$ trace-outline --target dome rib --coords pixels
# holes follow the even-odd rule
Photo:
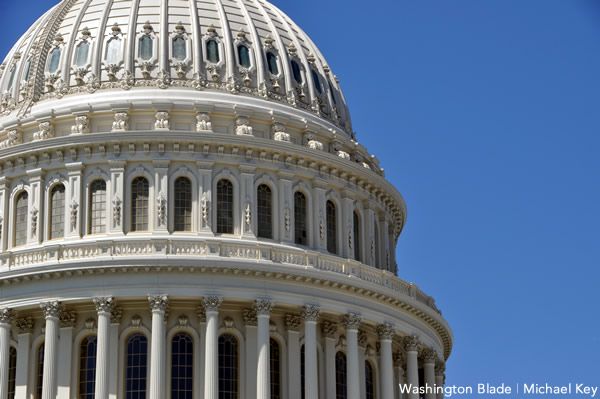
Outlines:
[[[94,56],[92,60],[92,72],[94,76],[99,77],[101,76],[102,57],[105,39],[107,32],[107,25],[110,14],[113,4],[113,0],[107,0],[107,3],[102,15],[99,25],[97,33],[96,44],[94,51]]]
[[[262,48],[260,39],[254,22],[250,16],[248,10],[244,4],[243,0],[235,0],[239,5],[241,10],[244,14],[251,34],[254,47],[255,56],[257,67],[257,82],[259,88],[266,84],[265,79],[265,67],[264,63],[265,55]]]

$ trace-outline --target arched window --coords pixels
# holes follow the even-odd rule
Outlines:
[[[106,232],[106,181],[99,179],[93,181],[90,185],[89,212],[89,234],[97,234]]]
[[[268,68],[270,73],[274,75],[278,75],[279,73],[278,67],[277,56],[271,52],[267,52],[267,62]]]
[[[112,37],[108,42],[106,50],[106,60],[109,65],[119,64],[122,59],[121,48],[121,39],[118,37]]]
[[[50,194],[51,201],[50,218],[50,231],[49,238],[50,240],[64,237],[65,213],[65,186],[62,184],[58,184],[53,187]]]
[[[96,370],[97,338],[94,334],[86,337],[81,341],[80,350],[79,381],[79,399],[94,399],[95,392]]]
[[[216,40],[209,40],[206,42],[207,52],[207,60],[212,63],[218,63],[220,60],[219,52],[219,48],[218,44]]]
[[[308,245],[307,228],[307,204],[305,195],[301,192],[297,191],[294,195],[294,221],[295,243],[304,246]]]
[[[187,46],[185,38],[181,36],[175,36],[177,37],[173,38],[172,45],[173,58],[179,61],[184,61],[187,57]]]
[[[272,195],[271,188],[265,184],[260,184],[257,189],[257,221],[258,225],[257,232],[257,236],[270,239],[273,238],[272,215]]]
[[[52,74],[56,73],[58,71],[60,64],[61,53],[62,53],[61,49],[57,48],[55,48],[50,54],[50,60],[48,68],[48,72]]]
[[[147,371],[148,343],[146,336],[141,333],[134,333],[126,340],[126,355],[125,378],[125,399],[146,399]]]
[[[8,385],[8,399],[14,399],[16,391],[16,370],[17,356],[17,352],[16,348],[11,346],[9,356],[9,362]]]
[[[298,63],[294,60],[292,60],[291,63],[293,75],[295,80],[298,84],[302,84],[302,77],[300,67]]]
[[[347,370],[346,355],[342,352],[337,352],[335,358],[336,389],[336,399],[347,399]]]
[[[43,380],[44,358],[44,353],[45,345],[43,342],[38,348],[36,356],[36,364],[35,368],[36,372],[35,381],[35,399],[41,399],[42,397]]]
[[[217,233],[232,234],[234,233],[233,224],[233,184],[228,180],[222,179],[217,184]]]
[[[250,68],[251,64],[249,48],[243,45],[239,45],[238,48],[238,56],[240,65],[245,68]]]
[[[365,363],[365,379],[366,395],[366,399],[375,399],[375,385],[374,370],[371,362],[367,360]]]
[[[300,352],[301,368],[300,372],[301,374],[301,399],[305,399],[305,349],[305,345],[302,345],[301,348]]]
[[[140,58],[145,61],[146,61],[150,60],[153,56],[153,38],[149,36],[143,36],[140,40]]]
[[[149,223],[149,184],[147,179],[143,177],[136,177],[131,184],[131,231],[147,231]]]
[[[279,343],[276,339],[270,338],[270,369],[271,399],[281,399],[281,352]]]
[[[180,177],[176,179],[174,186],[174,225],[175,231],[192,231],[192,186],[190,180],[185,177]]]
[[[354,248],[354,256],[355,260],[360,261],[361,256],[360,249],[361,244],[360,229],[360,221],[358,213],[355,211],[353,214],[353,226]]]
[[[75,62],[77,66],[82,67],[88,64],[88,57],[90,45],[86,42],[82,42],[77,46],[76,55],[76,60]]]
[[[237,338],[231,334],[224,334],[219,337],[218,345],[219,355],[219,399],[238,399],[239,395],[239,346]]]
[[[193,382],[194,378],[193,371],[193,360],[194,346],[192,337],[188,333],[180,332],[175,335],[172,340],[171,377],[171,399],[193,399]]]
[[[16,200],[15,219],[15,232],[14,245],[17,246],[25,245],[27,242],[27,230],[28,208],[28,194],[25,190],[18,195]]]
[[[330,253],[337,254],[337,236],[336,213],[336,207],[332,201],[327,201],[326,206],[326,215],[327,237],[327,249]]]
[[[317,73],[314,69],[311,69],[312,76],[314,85],[316,90],[317,90],[318,94],[322,94],[322,87],[320,81],[319,75]]]

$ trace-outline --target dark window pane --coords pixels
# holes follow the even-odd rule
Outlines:
[[[219,344],[219,399],[239,399],[239,345],[236,337],[231,334],[224,334],[219,337],[218,346]]]
[[[335,359],[336,367],[335,371],[336,375],[336,399],[347,399],[347,367],[346,358],[345,354],[341,352],[337,352]]]
[[[300,67],[298,63],[294,60],[292,60],[291,63],[293,75],[295,80],[298,84],[302,84],[302,79]]]
[[[206,45],[207,49],[207,59],[212,63],[218,63],[220,59],[219,54],[219,48],[218,43],[214,40],[209,40]]]
[[[318,94],[322,94],[322,87],[320,81],[319,76],[315,70],[313,70],[315,69],[311,70],[313,81],[316,91],[317,89]]]
[[[279,73],[278,67],[277,58],[272,52],[268,52],[267,55],[267,60],[268,68],[271,74],[276,75],[280,74]]]
[[[172,340],[172,361],[171,376],[171,399],[193,399],[193,354],[194,348],[192,336],[184,332],[182,332],[175,335]]]
[[[8,385],[8,399],[14,399],[16,390],[16,371],[17,353],[17,349],[11,346],[9,356],[9,362]]]
[[[28,193],[24,191],[17,196],[16,204],[15,223],[15,246],[25,245],[27,241],[27,232],[28,210]]]
[[[336,207],[332,201],[327,201],[326,206],[326,210],[327,242],[327,250],[331,253],[337,254],[337,236],[336,213]]]
[[[354,256],[355,260],[360,261],[360,247],[361,243],[360,236],[360,224],[359,217],[356,211],[353,214],[353,225],[354,247]]]
[[[60,184],[53,187],[50,194],[51,198],[50,232],[50,239],[64,238],[65,212],[65,189],[64,185]]]
[[[238,45],[238,50],[239,62],[241,66],[246,68],[250,68],[251,64],[250,55],[248,47],[244,46],[245,45],[240,45],[239,47]]]
[[[37,353],[36,372],[36,376],[35,399],[41,399],[42,397],[43,374],[44,364],[44,352],[45,346],[43,342],[39,347]]]
[[[233,186],[231,182],[227,180],[220,180],[217,184],[217,233],[233,234],[234,231],[233,226]]]
[[[143,177],[136,177],[131,184],[131,231],[147,231],[149,223],[148,206],[149,208],[149,184],[147,179]]]
[[[106,182],[103,180],[94,180],[90,186],[89,215],[89,234],[106,233],[106,201],[107,200],[106,193]]]
[[[257,190],[257,224],[258,222],[257,237],[273,239],[272,224],[272,193],[270,187],[262,183]]]
[[[281,399],[281,359],[280,346],[277,340],[270,338],[270,375],[271,395],[271,399]]]
[[[190,180],[184,177],[180,177],[175,181],[174,200],[174,223],[175,231],[192,231],[192,186]]]
[[[365,361],[365,379],[366,395],[366,399],[375,399],[375,385],[374,372],[373,367],[369,361]]]
[[[140,43],[140,58],[145,61],[146,61],[150,60],[153,56],[153,39],[149,36],[145,36],[141,38]]]
[[[125,391],[125,399],[145,399],[146,395],[147,356],[148,344],[147,338],[142,333],[134,333],[126,340],[126,363],[125,368],[126,372]]]
[[[307,228],[307,205],[306,198],[304,194],[300,192],[296,192],[294,195],[294,221],[295,239],[295,243],[304,246],[308,245]]]
[[[79,382],[79,399],[94,399],[95,390],[96,368],[97,337],[93,335],[83,339],[80,346],[80,359]]]

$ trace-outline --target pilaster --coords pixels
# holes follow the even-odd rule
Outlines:
[[[111,185],[110,202],[108,217],[110,221],[109,226],[109,233],[115,235],[123,235],[125,223],[124,216],[125,201],[124,188],[125,170],[126,162],[118,160],[109,160]]]
[[[310,305],[305,305],[302,310],[302,314],[304,318],[305,332],[305,399],[318,399],[319,386],[318,385],[318,376],[317,372],[318,368],[317,357],[317,344],[316,327],[318,318],[320,313],[320,309],[318,306]]]
[[[10,180],[4,177],[0,177],[0,252],[6,251],[8,247],[8,233],[9,229],[8,228],[10,221],[10,205],[9,207],[10,199]]]
[[[17,353],[17,365],[15,387],[15,399],[25,399],[29,398],[29,364],[31,344],[31,337],[33,330],[34,323],[33,318],[29,317],[17,319],[15,322],[18,332]]]
[[[15,317],[14,309],[4,308],[0,310],[0,399],[8,399],[8,388],[10,356],[10,332],[13,321]]]
[[[168,218],[168,210],[169,188],[168,184],[169,160],[153,160],[154,174],[154,188],[155,214],[153,218],[154,224],[153,232],[158,233],[163,233],[168,230],[168,226],[167,222]]]
[[[28,218],[29,222],[28,229],[28,244],[41,244],[44,235],[43,232],[44,227],[43,198],[44,195],[42,185],[44,174],[40,168],[26,171],[29,177],[29,183],[30,189],[28,203]]]
[[[246,343],[246,357],[245,361],[246,365],[246,399],[255,399],[257,391],[257,375],[258,353],[258,348],[257,344],[258,340],[258,317],[255,309],[244,309],[242,314],[245,323]]]
[[[199,234],[213,236],[212,225],[212,207],[216,205],[212,203],[212,174],[213,162],[197,161],[198,173],[198,182],[199,214],[200,218],[199,223]]]
[[[247,166],[245,165],[240,167],[241,176],[240,187],[240,202],[242,218],[241,219],[241,228],[242,236],[248,238],[255,238],[256,218],[254,214],[255,206],[255,191],[254,187],[255,167]]]
[[[349,313],[344,316],[342,320],[346,330],[347,362],[348,399],[360,399],[360,371],[358,351],[358,331],[361,321],[361,317],[357,314],[353,313]]]
[[[152,315],[152,334],[150,360],[149,399],[165,399],[165,383],[166,369],[165,346],[166,337],[165,334],[165,314],[168,304],[168,297],[165,295],[150,295],[148,299]]]
[[[81,228],[82,190],[83,180],[82,182],[83,164],[79,162],[65,164],[68,172],[68,187],[66,187],[65,206],[65,239],[80,239],[83,233]]]
[[[287,330],[288,346],[288,399],[300,399],[301,389],[301,361],[300,363],[301,356],[299,339],[300,337],[300,331],[301,317],[296,314],[286,314],[285,323]]]
[[[326,399],[336,399],[336,380],[335,369],[336,341],[338,325],[334,322],[328,321],[321,322],[321,329],[322,335],[325,339],[325,383]]]
[[[71,398],[71,379],[72,361],[73,339],[73,332],[77,318],[77,314],[74,312],[69,312],[62,310],[59,316],[60,338],[58,342],[58,346],[59,350],[58,355],[58,363],[59,367],[57,376],[58,380],[57,392],[59,398]]]

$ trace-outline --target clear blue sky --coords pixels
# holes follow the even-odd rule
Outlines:
[[[454,349],[448,364],[447,383],[461,385],[489,382],[558,384],[576,382],[600,385],[600,16],[600,0],[382,0],[369,2],[354,0],[274,0],[315,40],[339,78],[350,106],[359,141],[380,159],[389,179],[405,197],[409,217],[398,247],[399,275],[434,296],[456,335]],[[4,55],[28,26],[55,2],[47,0],[25,1],[2,1],[3,22],[0,26],[0,52]]]

